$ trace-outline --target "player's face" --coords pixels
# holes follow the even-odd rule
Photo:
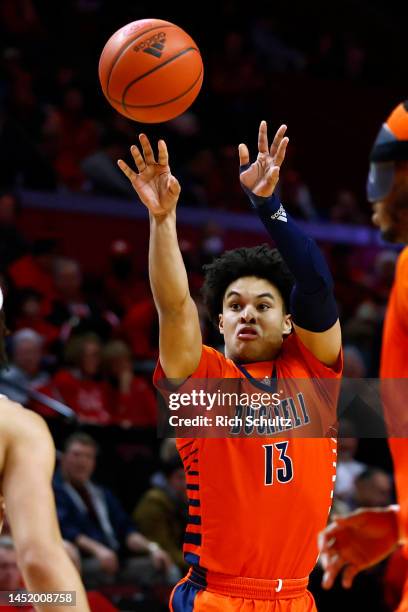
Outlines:
[[[372,206],[373,210],[372,221],[380,230],[384,240],[394,243],[408,243],[408,165],[404,166],[396,170],[394,182],[392,190],[390,194],[382,200],[374,202]]]
[[[265,279],[254,277],[243,277],[231,283],[224,294],[223,305],[223,311],[220,316],[219,327],[220,333],[224,335],[226,356],[237,362],[247,363],[270,360],[275,358],[281,347],[284,336],[290,333],[291,329],[290,315],[285,314],[283,301],[279,290],[271,283]]]

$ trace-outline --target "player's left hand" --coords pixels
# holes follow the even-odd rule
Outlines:
[[[251,191],[256,195],[264,197],[270,197],[273,193],[278,182],[280,168],[284,160],[289,139],[284,136],[287,129],[287,125],[281,125],[276,133],[272,144],[269,149],[266,121],[261,121],[259,129],[258,140],[258,155],[256,161],[251,164],[247,169],[241,172],[240,176],[241,184]],[[250,157],[247,145],[241,143],[239,146],[239,151],[240,167],[250,164]]]
[[[337,576],[343,569],[342,584],[344,588],[350,588],[355,577],[360,571],[378,563],[392,552],[398,544],[399,531],[397,510],[395,506],[384,508],[360,509],[344,517],[337,517],[324,531],[319,534],[319,544],[322,565],[325,572],[322,583],[323,588],[328,589],[332,586]]]

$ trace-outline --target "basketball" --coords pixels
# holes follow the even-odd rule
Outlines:
[[[203,79],[203,65],[200,52],[195,42],[184,30],[169,22],[156,19],[143,19],[129,24],[116,31],[107,42],[102,52],[99,63],[99,76],[103,92],[108,101],[116,110],[130,119],[144,123],[159,123],[175,118],[186,110],[193,102],[199,93]]]

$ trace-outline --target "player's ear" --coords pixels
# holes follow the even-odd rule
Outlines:
[[[224,328],[223,315],[221,314],[219,314],[219,330],[220,334],[224,335]]]
[[[284,336],[286,336],[290,334],[292,330],[292,322],[291,315],[289,314],[284,314],[282,322],[282,332]]]

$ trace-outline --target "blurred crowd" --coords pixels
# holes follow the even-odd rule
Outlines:
[[[100,91],[97,75],[98,57],[108,37],[125,23],[151,15],[150,4],[125,1],[116,4],[104,0],[3,0],[0,5],[0,284],[4,291],[9,365],[0,375],[0,392],[45,416],[59,451],[54,487],[60,523],[67,548],[90,590],[99,590],[124,610],[164,610],[170,589],[186,569],[181,549],[187,514],[184,475],[172,440],[156,439],[157,403],[150,379],[158,353],[158,323],[145,272],[136,265],[137,245],[119,235],[106,246],[105,265],[96,276],[84,271],[86,262],[67,255],[56,237],[35,237],[21,230],[21,189],[114,196],[126,200],[136,197],[116,166],[117,157],[126,158],[139,128],[111,109]],[[162,126],[149,126],[149,134],[168,140],[173,170],[183,187],[180,206],[235,211],[248,210],[237,179],[237,138],[254,146],[258,120],[264,117],[275,123],[287,121],[296,133],[280,177],[280,196],[292,214],[299,219],[355,225],[369,224],[369,211],[364,202],[364,175],[372,139],[407,70],[405,56],[394,51],[407,45],[403,20],[391,19],[388,7],[376,2],[322,3],[292,2],[290,8],[259,1],[256,15],[242,2],[224,1],[213,11],[187,15],[167,3],[155,3],[155,16],[180,24],[197,40],[203,55],[206,73],[204,88],[190,112]],[[382,325],[398,252],[394,249],[375,245],[363,247],[326,243],[321,244],[333,273],[343,330],[346,378],[377,377]],[[393,501],[391,466],[384,440],[359,441],[353,423],[344,419],[333,513],[340,514],[361,506],[383,506]],[[321,571],[317,568],[311,585],[322,611],[340,609],[370,592],[372,611],[391,610],[397,599],[406,563],[399,550],[391,560],[358,579],[351,595],[340,590],[325,595],[318,587]],[[222,338],[208,321],[200,295],[203,265],[225,250],[226,237],[222,228],[211,222],[201,229],[197,242],[183,237],[180,245],[199,312],[204,341],[222,350]],[[11,538],[0,538],[0,590],[14,589],[21,584]],[[354,122],[340,116],[348,104],[336,94],[351,91],[355,106],[374,121],[360,126],[356,109]],[[376,110],[368,102],[379,86],[385,88]],[[76,422],[58,414],[60,404],[74,410]],[[95,610],[110,610],[108,602],[97,602]]]

